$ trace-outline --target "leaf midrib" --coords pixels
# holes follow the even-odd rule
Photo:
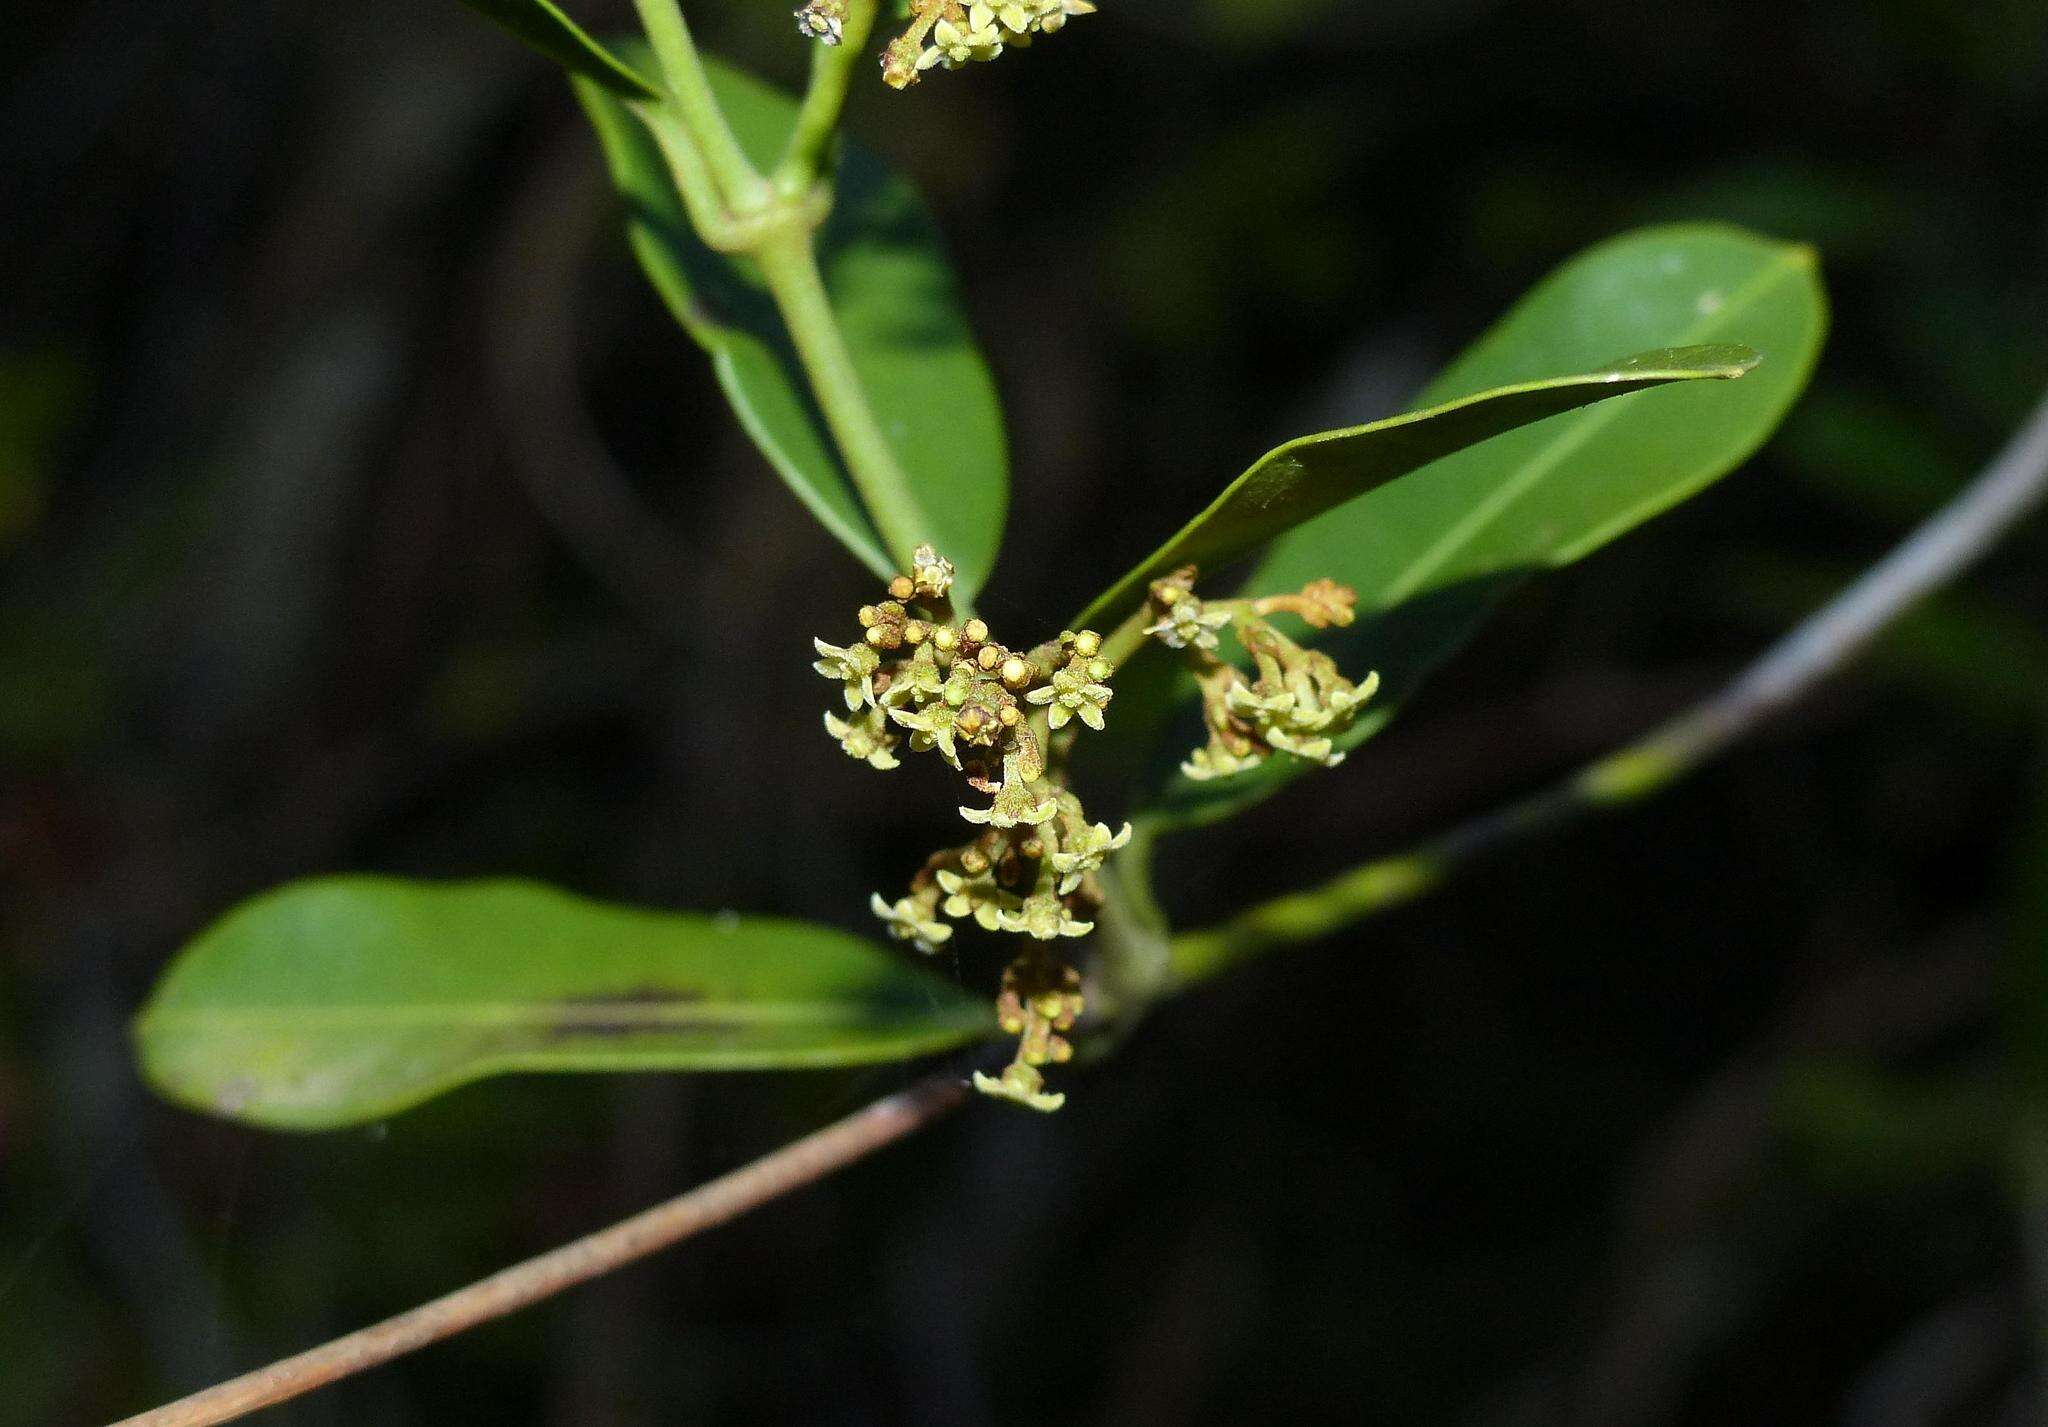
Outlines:
[[[1408,599],[1461,548],[1504,513],[1563,460],[1625,414],[1627,397],[1585,408],[1576,413],[1581,420],[1537,456],[1528,461],[1521,472],[1480,503],[1406,569],[1402,576],[1378,592],[1379,608],[1389,608]],[[1684,341],[1671,343],[1674,347],[1698,344],[1727,318],[1752,305],[1783,273],[1803,260],[1798,249],[1783,252],[1743,284],[1728,301],[1687,331]]]

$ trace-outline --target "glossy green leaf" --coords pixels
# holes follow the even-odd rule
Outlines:
[[[1812,250],[1719,225],[1673,225],[1641,230],[1590,249],[1548,277],[1424,391],[1423,403],[1447,403],[1535,373],[1580,368],[1603,352],[1736,341],[1760,353],[1760,366],[1738,383],[1684,383],[1599,404],[1506,434],[1379,487],[1279,539],[1246,584],[1261,591],[1282,590],[1325,575],[1359,591],[1358,623],[1319,641],[1350,671],[1378,670],[1383,680],[1370,717],[1361,718],[1343,741],[1348,748],[1371,736],[1513,585],[1535,572],[1568,564],[1707,486],[1744,461],[1775,429],[1807,383],[1826,333],[1826,301]],[[1301,769],[1293,760],[1276,758],[1250,773],[1202,784],[1172,774],[1154,813],[1161,824],[1211,820],[1256,802]]]
[[[1008,486],[1006,440],[995,386],[969,328],[935,227],[912,186],[859,147],[847,144],[839,165],[836,204],[817,241],[825,282],[862,386],[931,526],[931,540],[956,564],[959,596],[970,601],[994,562],[1006,513]],[[896,570],[858,499],[808,390],[772,300],[749,261],[709,250],[693,236],[668,168],[645,122],[668,122],[653,111],[626,105],[594,83],[579,79],[575,86],[602,143],[615,185],[625,200],[630,241],[641,266],[678,321],[711,356],[717,376],[749,436],[813,514],[873,571],[885,577]],[[794,100],[747,76],[713,65],[712,85],[743,147],[758,166],[772,165],[795,121]]]
[[[1519,381],[1369,424],[1297,438],[1267,453],[1235,480],[1211,504],[1089,606],[1079,618],[1079,625],[1105,627],[1118,621],[1143,600],[1149,582],[1186,563],[1216,569],[1380,485],[1511,430],[1599,402],[1673,382],[1741,377],[1757,363],[1757,353],[1738,345],[1722,344],[1643,352],[1570,375]]]
[[[662,92],[654,83],[596,41],[550,0],[463,0],[467,4],[574,75],[590,80],[610,91],[634,99],[656,99]]]
[[[603,905],[536,884],[502,881],[433,885],[371,876],[299,882],[244,903],[197,937],[166,973],[135,1024],[139,1053],[147,1079],[165,1096],[195,1109],[277,1128],[321,1130],[384,1117],[468,1081],[505,1072],[716,1070],[836,1066],[900,1059],[968,1042],[990,1031],[989,1011],[958,988],[865,940],[825,927],[776,919],[676,914]]]

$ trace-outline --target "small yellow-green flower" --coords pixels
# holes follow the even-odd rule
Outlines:
[[[877,892],[871,895],[871,909],[886,925],[891,937],[912,942],[918,951],[931,955],[953,935],[953,928],[934,918],[929,907],[910,896],[900,899],[892,905]]]
[[[1091,678],[1092,670],[1085,667],[1078,669],[1072,663],[1053,672],[1050,684],[1030,691],[1025,697],[1033,704],[1050,705],[1048,721],[1051,728],[1059,729],[1076,716],[1091,729],[1099,731],[1104,728],[1104,712],[1112,696],[1110,687]]]
[[[812,0],[794,13],[799,33],[807,38],[814,38],[828,46],[836,46],[842,42],[845,11],[845,0]]]
[[[1026,898],[1020,907],[1004,915],[1001,922],[1002,928],[1007,931],[1026,934],[1040,940],[1084,936],[1093,930],[1094,922],[1076,919],[1058,894],[1043,891]]]
[[[1051,797],[1039,798],[1019,769],[1019,756],[1012,751],[1004,756],[1004,785],[995,795],[992,808],[985,810],[963,807],[959,810],[962,818],[971,823],[1005,828],[1020,825],[1040,825],[1050,820],[1057,813],[1057,802]]]
[[[819,674],[842,682],[845,702],[850,711],[875,703],[873,676],[880,664],[880,657],[875,649],[864,643],[842,648],[814,638],[814,647],[821,657],[813,666]]]
[[[977,1091],[995,1098],[1005,1099],[1042,1113],[1050,1113],[1062,1108],[1066,1098],[1063,1093],[1048,1093],[1043,1090],[1044,1077],[1036,1068],[1019,1061],[1007,1067],[1000,1079],[978,1071],[974,1073],[973,1081]]]
[[[891,710],[890,716],[899,725],[911,731],[911,746],[914,751],[922,752],[935,747],[949,764],[957,769],[960,765],[956,744],[954,727],[959,711],[942,699],[935,699],[913,712],[897,709]]]
[[[1050,855],[1049,862],[1054,872],[1060,874],[1058,890],[1061,895],[1071,894],[1081,883],[1086,875],[1098,869],[1112,852],[1125,846],[1134,834],[1131,824],[1127,822],[1114,835],[1106,823],[1085,825],[1067,835],[1067,846]]]
[[[886,771],[898,767],[898,761],[892,751],[899,740],[888,731],[882,709],[872,708],[852,719],[841,719],[828,712],[823,716],[827,732],[837,739],[848,756],[865,761],[873,768]]]
[[[916,593],[926,598],[935,600],[944,598],[954,582],[956,571],[952,562],[939,555],[933,545],[926,543],[918,546],[913,552],[910,576]]]
[[[880,696],[880,702],[895,709],[907,704],[921,706],[938,697],[945,686],[947,675],[941,671],[929,645],[921,645],[913,658],[901,662],[891,672],[890,680]]]
[[[1001,930],[1005,914],[1015,911],[1021,904],[1021,899],[1001,888],[989,871],[973,877],[942,868],[936,875],[939,886],[946,895],[942,907],[945,915],[956,918],[971,918],[985,931]]]
[[[1210,610],[1192,594],[1183,594],[1174,600],[1158,622],[1146,628],[1143,633],[1159,639],[1170,648],[1215,649],[1219,642],[1215,630],[1228,623],[1231,617],[1229,610]]]
[[[967,9],[964,26],[944,17],[938,20],[931,33],[930,46],[917,59],[917,68],[923,70],[939,63],[950,69],[975,61],[989,61],[1001,56],[1004,38],[996,25],[993,11],[984,3],[975,3]]]

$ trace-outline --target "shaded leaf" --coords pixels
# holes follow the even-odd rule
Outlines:
[[[834,211],[818,236],[819,265],[868,402],[931,523],[930,539],[957,566],[957,598],[970,601],[994,563],[1007,505],[1008,469],[1001,410],[992,379],[971,333],[935,227],[913,188],[869,153],[849,144],[842,153]],[[646,124],[670,122],[651,109],[627,105],[586,79],[574,87],[600,137],[615,185],[625,200],[630,241],[643,269],[679,323],[710,353],[718,379],[748,435],[813,514],[871,570],[885,577],[896,571],[844,470],[771,299],[751,261],[714,252],[695,239],[665,161]],[[714,64],[711,82],[742,146],[757,166],[773,165],[795,121],[795,101],[757,80]]]
[[[1640,230],[1592,248],[1550,275],[1423,392],[1424,404],[1454,401],[1536,371],[1575,370],[1603,352],[1738,341],[1763,357],[1757,369],[1738,383],[1682,383],[1600,404],[1502,435],[1372,491],[1278,539],[1247,585],[1265,593],[1328,575],[1357,588],[1359,622],[1318,640],[1351,673],[1378,670],[1383,683],[1371,711],[1341,741],[1348,748],[1370,737],[1507,592],[1531,573],[1568,564],[1705,487],[1744,461],[1774,431],[1810,377],[1827,327],[1826,303],[1812,250],[1719,225],[1673,225]],[[1163,825],[1212,820],[1257,802],[1301,769],[1293,760],[1276,758],[1252,772],[1204,784],[1169,774],[1153,816]]]
[[[1264,455],[1168,541],[1095,600],[1079,618],[1079,625],[1107,627],[1141,603],[1149,582],[1186,563],[1216,569],[1377,486],[1511,430],[1605,400],[1673,382],[1741,377],[1757,363],[1757,354],[1744,347],[1724,344],[1645,352],[1574,374],[1522,381],[1361,426],[1296,438]]]
[[[145,1075],[161,1093],[192,1108],[281,1129],[325,1129],[380,1118],[472,1080],[509,1071],[729,1070],[849,1065],[909,1057],[973,1040],[990,1029],[987,1009],[954,986],[861,939],[826,927],[775,919],[677,914],[604,905],[536,884],[502,881],[433,885],[371,876],[297,882],[243,904],[204,932],[175,960],[138,1018],[135,1032]]]
[[[632,99],[658,99],[662,89],[589,36],[567,14],[549,0],[463,0],[470,6],[571,73]]]

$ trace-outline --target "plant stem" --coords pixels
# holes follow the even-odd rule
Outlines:
[[[907,571],[914,548],[932,537],[928,522],[866,397],[861,381],[829,301],[807,228],[788,227],[768,235],[752,252],[779,310],[849,474],[875,522],[885,548]]]
[[[1118,668],[1143,647],[1146,629],[1151,619],[1151,606],[1143,602],[1104,639],[1100,655]]]
[[[957,1076],[942,1074],[877,1101],[835,1123],[694,1190],[395,1317],[164,1406],[123,1420],[114,1427],[201,1427],[231,1421],[363,1371],[613,1271],[822,1178],[934,1122],[966,1102],[967,1088]]]
[[[702,155],[729,211],[741,214],[764,205],[771,195],[765,182],[748,161],[714,97],[677,0],[636,0],[636,5],[680,119]]]
[[[1711,697],[1642,739],[1598,761],[1552,789],[1478,818],[1406,854],[1369,862],[1320,886],[1263,903],[1218,926],[1177,936],[1172,950],[1177,980],[1200,980],[1263,950],[1313,938],[1414,899],[1439,884],[1452,869],[1497,847],[1595,810],[1639,801],[1695,769],[1838,672],[1919,599],[1955,578],[2048,497],[2048,398],[2044,398],[2006,447],[1973,482],[1894,550]]]
[[[837,130],[852,73],[861,58],[876,14],[877,0],[848,0],[842,23],[842,41],[836,45],[815,44],[810,79],[791,137],[772,178],[777,193],[789,198],[805,192],[820,176]]]

